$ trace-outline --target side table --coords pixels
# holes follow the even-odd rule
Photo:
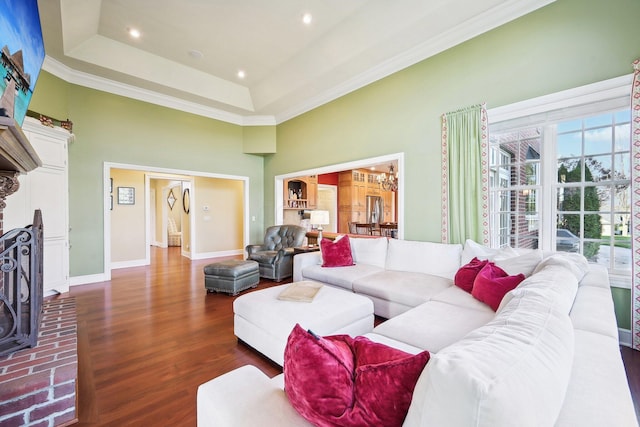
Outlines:
[[[319,245],[308,245],[306,246],[294,247],[294,255],[302,253],[312,252],[319,251],[320,249]]]

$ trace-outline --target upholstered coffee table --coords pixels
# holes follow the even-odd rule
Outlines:
[[[279,301],[278,295],[290,285],[281,285],[249,293],[239,297],[233,302],[234,314],[234,333],[242,341],[282,366],[284,361],[284,351],[288,337],[295,324],[299,323],[304,329],[310,329],[318,335],[348,334],[354,336],[371,332],[374,325],[373,302],[366,297],[325,285],[319,290],[312,302]]]

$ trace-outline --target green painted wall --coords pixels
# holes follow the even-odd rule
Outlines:
[[[637,38],[637,20],[640,15],[640,2],[636,0],[559,0],[548,6],[316,109],[277,126],[277,155],[265,157],[265,206],[266,224],[274,221],[274,176],[306,169],[398,152],[405,152],[405,239],[440,241],[440,185],[441,179],[440,114],[470,105],[486,101],[488,109],[551,93],[632,73],[631,62],[640,56],[640,45]],[[628,318],[623,314],[627,304],[623,289],[617,295],[616,306],[620,318]]]
[[[616,313],[617,323],[620,328],[627,329],[631,329],[631,289],[612,288],[612,292],[614,303],[616,309]]]
[[[272,154],[276,153],[277,142],[276,141],[276,126],[247,126],[243,128],[243,145],[245,153],[258,154]]]
[[[69,146],[70,238],[71,243],[70,262],[70,276],[78,276],[103,273],[103,265],[103,164],[107,162],[243,176],[250,177],[250,214],[257,216],[257,222],[251,222],[250,241],[258,241],[263,236],[263,157],[243,153],[243,134],[242,127],[74,85],[70,85],[43,73],[43,86],[38,82],[34,95],[33,109],[44,114],[71,119],[74,123],[75,142]],[[62,93],[67,95],[53,100],[49,93]],[[64,99],[67,106],[67,113],[59,103]]]

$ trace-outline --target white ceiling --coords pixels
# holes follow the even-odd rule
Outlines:
[[[276,124],[289,119],[543,6],[555,0],[38,0],[47,55],[44,69],[70,82],[242,125]],[[143,35],[138,39],[129,38],[127,28],[138,28]],[[307,12],[314,16],[309,26],[302,23],[302,15]],[[247,72],[244,80],[236,77],[239,70]],[[190,51],[201,52],[202,58],[195,58]]]

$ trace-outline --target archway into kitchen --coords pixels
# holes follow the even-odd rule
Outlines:
[[[249,181],[248,177],[156,168],[135,165],[105,164],[104,172],[105,182],[105,234],[104,238],[105,274],[110,278],[112,269],[148,265],[151,261],[151,245],[162,249],[180,243],[179,255],[194,259],[199,259],[242,254],[249,240],[248,195]],[[170,218],[176,227],[173,235]]]

